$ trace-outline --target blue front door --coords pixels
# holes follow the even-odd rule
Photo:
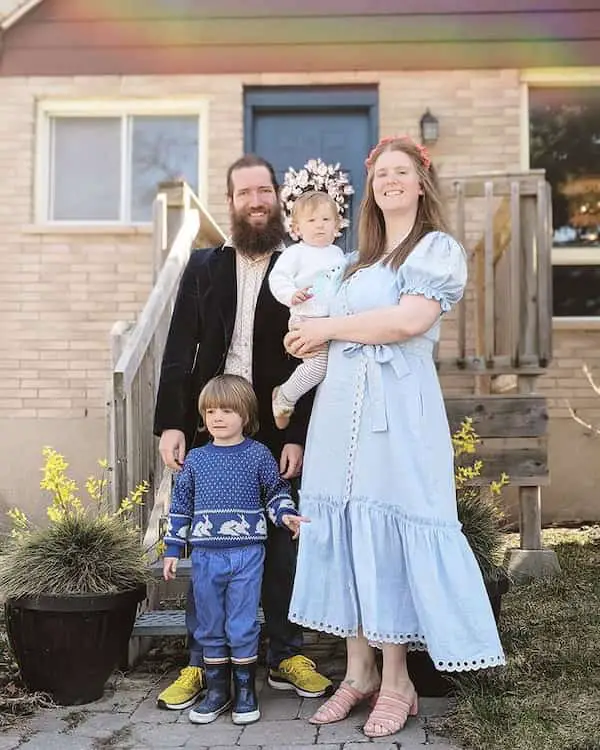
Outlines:
[[[371,96],[370,103],[359,106],[349,104],[347,97],[341,96],[338,104],[334,90],[324,99],[314,96],[324,91],[307,89],[291,97],[289,90],[277,96],[277,92],[262,90],[262,95],[271,106],[255,106],[248,114],[248,101],[252,102],[251,97],[247,97],[246,138],[246,150],[256,153],[270,161],[273,165],[280,181],[289,167],[299,169],[311,158],[320,158],[331,164],[340,163],[343,170],[348,173],[350,181],[355,190],[349,201],[350,230],[337,242],[347,250],[354,248],[358,210],[364,186],[365,175],[364,160],[376,136],[375,114],[372,97],[377,92],[368,92]]]

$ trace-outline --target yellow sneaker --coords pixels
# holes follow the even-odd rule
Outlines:
[[[297,655],[281,661],[277,670],[270,668],[268,676],[268,685],[277,690],[294,690],[299,696],[308,698],[322,696],[332,685],[330,680],[317,672],[315,663],[303,655]]]
[[[170,710],[181,710],[192,706],[200,696],[205,686],[203,671],[201,667],[187,666],[180,671],[179,677],[159,694],[157,698],[157,707]]]

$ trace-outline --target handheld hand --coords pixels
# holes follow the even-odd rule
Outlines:
[[[174,557],[165,557],[163,560],[163,576],[165,581],[172,580],[176,578],[176,571],[178,560],[178,558]]]
[[[296,291],[292,297],[291,301],[292,305],[296,305],[306,301],[312,298],[314,296],[310,292],[310,287],[306,287],[297,291]]]
[[[287,352],[296,358],[309,358],[324,350],[331,337],[329,333],[329,324],[330,318],[316,319],[310,318],[295,323],[290,331],[284,336],[284,346]]]
[[[288,528],[292,531],[292,538],[297,539],[300,533],[300,528],[302,523],[310,523],[310,519],[306,517],[295,515],[287,514],[282,517],[282,523]]]

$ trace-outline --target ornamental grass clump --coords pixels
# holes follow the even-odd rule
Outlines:
[[[500,527],[505,516],[497,503],[503,488],[510,482],[507,474],[503,472],[498,480],[493,480],[486,486],[473,486],[469,482],[480,477],[483,469],[483,461],[475,457],[480,439],[473,427],[472,418],[466,418],[452,437],[457,463],[455,467],[455,480],[457,491],[458,514],[465,535],[481,569],[484,579],[493,581],[504,575],[502,561],[506,539]],[[465,463],[464,456],[473,456],[473,460]]]
[[[90,477],[85,484],[90,502],[84,505],[79,497],[77,484],[66,474],[68,466],[63,456],[47,446],[43,451],[45,461],[40,487],[50,493],[51,500],[47,507],[48,524],[44,526],[34,525],[20,509],[7,511],[13,527],[0,555],[0,594],[7,598],[44,595],[108,594],[136,588],[147,581],[147,561],[141,541],[140,531],[134,517],[148,489],[146,482],[140,484],[123,499],[116,510],[112,509],[109,500],[108,466],[105,461],[98,462],[103,472],[100,477]]]

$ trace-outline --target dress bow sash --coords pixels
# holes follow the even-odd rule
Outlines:
[[[411,373],[404,354],[401,348],[384,344],[380,345],[371,345],[354,343],[344,345],[343,352],[347,357],[362,356],[366,364],[366,378],[372,412],[372,432],[384,432],[388,430],[385,402],[385,395],[383,381],[382,368],[389,365],[399,379]]]

